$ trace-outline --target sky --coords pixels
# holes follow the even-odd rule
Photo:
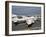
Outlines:
[[[22,15],[29,16],[40,15],[41,13],[41,7],[34,7],[30,6],[32,7],[26,6],[12,6],[12,14],[18,15]]]

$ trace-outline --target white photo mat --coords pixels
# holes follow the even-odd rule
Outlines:
[[[44,19],[44,5],[40,4],[32,4],[20,3],[9,3],[9,34],[21,34],[32,33],[39,33],[44,32],[44,21],[43,23]],[[30,6],[37,7],[41,7],[41,18],[42,16],[41,21],[41,29],[39,30],[28,30],[16,31],[12,31],[12,6],[28,6],[32,7]]]

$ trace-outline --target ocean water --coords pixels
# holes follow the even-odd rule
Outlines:
[[[32,7],[24,6],[12,6],[12,14],[17,15],[21,15],[30,16],[37,15],[41,15],[41,7],[34,7],[30,6]]]

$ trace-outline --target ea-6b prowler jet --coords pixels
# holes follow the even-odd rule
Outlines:
[[[32,23],[33,23],[39,18],[36,16],[23,16],[13,15],[12,18],[13,23],[16,25],[17,25],[21,23],[26,23],[28,25],[32,25]]]

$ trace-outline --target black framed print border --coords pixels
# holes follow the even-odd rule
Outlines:
[[[8,36],[13,36],[24,35],[30,35],[41,34],[45,34],[45,3],[41,3],[33,2],[26,2],[14,1],[5,1],[5,35]],[[43,32],[37,33],[26,33],[22,34],[24,33],[18,34],[9,34],[9,16],[10,18],[9,11],[10,11],[9,7],[9,3],[17,3],[28,4],[32,4],[43,5],[43,9],[44,13],[43,18],[44,16],[44,22],[43,20],[44,24],[43,27],[44,25]],[[19,5],[19,7],[17,6],[19,9],[20,7]],[[24,6],[23,8],[25,8]],[[22,8],[22,10],[23,10],[23,9]],[[16,10],[16,12],[17,12],[17,11]],[[24,20],[25,20],[25,19],[24,18]]]

